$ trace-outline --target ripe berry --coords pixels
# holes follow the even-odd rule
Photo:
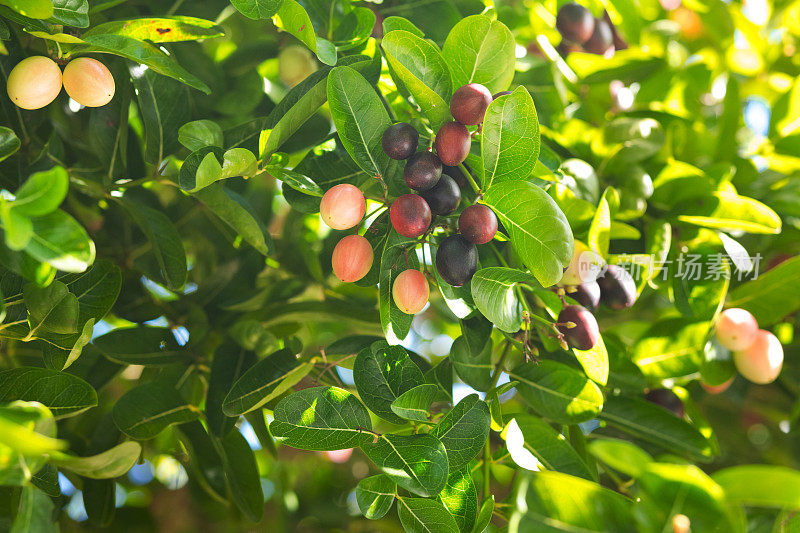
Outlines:
[[[397,232],[405,237],[414,238],[421,236],[427,230],[430,225],[432,217],[430,209],[427,202],[420,196],[416,194],[405,194],[396,199],[390,207],[390,218],[392,225]]]
[[[334,248],[332,256],[332,266],[334,274],[343,282],[354,282],[364,277],[369,271],[373,262],[373,251],[371,246],[367,239],[359,235],[348,235],[340,240]]]
[[[393,300],[399,309],[404,313],[413,315],[421,311],[427,303],[429,298],[429,288],[427,280],[421,271],[414,269],[409,269],[400,273],[395,280],[392,289]]]
[[[498,229],[498,222],[495,214],[489,207],[479,204],[475,204],[464,209],[460,215],[458,221],[458,229],[465,239],[474,244],[485,244],[493,239]]]
[[[757,384],[769,384],[777,378],[781,370],[784,357],[783,348],[777,337],[767,330],[759,330],[752,344],[743,350],[734,352],[733,357],[736,368],[741,375],[750,381]]]
[[[605,20],[597,19],[594,26],[594,30],[590,38],[585,42],[583,44],[584,49],[590,53],[601,55],[605,54],[608,49],[613,46],[613,33],[610,26]]]
[[[366,206],[364,195],[358,188],[350,184],[339,184],[326,191],[322,198],[320,205],[320,213],[324,222],[333,229],[342,230],[350,228],[358,224],[365,214]]]
[[[589,310],[595,310],[599,304],[601,296],[601,291],[597,281],[591,280],[576,286],[575,291],[570,293],[568,291],[567,295]]]
[[[22,60],[12,69],[7,78],[7,94],[14,104],[23,109],[33,110],[41,108],[49,104],[56,98],[62,87],[62,73],[57,64],[50,58],[43,56],[33,56]]]
[[[419,135],[415,128],[407,123],[397,123],[387,128],[382,135],[382,146],[385,152],[390,158],[398,160],[408,159],[416,152],[418,145]]]
[[[425,200],[430,208],[431,212],[435,215],[446,215],[452,213],[459,205],[461,198],[461,192],[456,182],[450,176],[443,174],[436,185],[430,189],[420,194]]]
[[[580,306],[574,305],[568,305],[563,308],[558,317],[558,322],[562,324],[569,322],[573,322],[576,326],[570,329],[565,325],[559,325],[558,329],[564,336],[569,345],[579,350],[589,350],[595,345],[599,337],[599,327],[595,318],[588,310]]]
[[[476,125],[482,122],[488,106],[492,101],[492,95],[486,87],[480,84],[472,83],[461,87],[453,94],[450,104],[451,115],[460,123],[466,125]]]
[[[630,274],[623,268],[616,265],[608,265],[607,270],[603,276],[596,280],[601,290],[601,299],[603,303],[612,309],[619,310],[632,306],[635,302],[637,297],[637,290],[635,281]]]
[[[715,327],[717,340],[725,347],[732,351],[743,350],[747,348],[755,339],[759,330],[757,321],[750,312],[739,308],[731,308],[725,310],[720,314]]]
[[[657,389],[652,389],[645,395],[645,399],[670,411],[678,417],[682,419],[686,411],[681,400],[672,390],[665,388],[655,388]]]
[[[436,256],[436,265],[438,273],[445,282],[453,286],[459,287],[469,282],[477,269],[478,254],[475,246],[460,235],[453,235],[444,239],[439,245]]]
[[[406,184],[411,188],[418,191],[424,191],[429,189],[436,185],[442,173],[442,164],[438,157],[430,152],[419,152],[411,157],[406,163],[404,171],[404,179]]]
[[[586,8],[576,3],[572,2],[562,6],[557,13],[556,22],[556,27],[560,34],[568,41],[581,44],[589,40],[593,33],[595,24],[595,20],[590,11]]]
[[[470,151],[471,141],[470,133],[464,125],[457,122],[448,122],[441,126],[436,135],[434,145],[437,153],[443,164],[451,166],[456,166],[462,163],[466,158]]]
[[[105,65],[99,61],[86,57],[81,57],[70,61],[64,69],[63,78],[64,87],[68,95],[77,102],[87,107],[101,107],[110,102],[115,93],[115,84],[113,76]]]

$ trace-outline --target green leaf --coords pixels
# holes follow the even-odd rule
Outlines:
[[[485,498],[481,504],[478,514],[472,533],[484,533],[484,532],[490,524],[494,509],[494,495],[490,495]]]
[[[96,526],[107,527],[113,521],[116,510],[116,484],[114,480],[106,479],[102,480],[86,479],[82,479],[82,494],[83,504],[87,517],[89,523]]]
[[[436,130],[443,124],[451,120],[448,101],[453,91],[447,62],[436,46],[413,33],[403,30],[394,30],[385,35],[381,42],[388,64],[431,122],[432,129]]]
[[[4,126],[0,126],[0,161],[1,161],[9,157],[18,151],[21,145],[21,142],[12,129]]]
[[[518,283],[524,283],[538,288],[536,280],[532,275],[518,270],[504,267],[489,267],[477,271],[473,277],[471,283],[472,298],[481,313],[499,329],[508,333],[515,333],[520,330],[522,323],[522,306],[514,290]]]
[[[780,233],[782,225],[780,217],[768,206],[754,199],[729,192],[715,192],[713,196],[702,198],[685,210],[683,214],[676,216],[679,221],[714,229],[729,230],[760,234],[775,234]]]
[[[85,229],[73,218],[63,211],[57,210],[46,215],[33,218],[33,235],[24,250],[34,258],[40,261],[45,262],[57,269],[67,272],[84,272],[95,259],[95,248],[94,243],[89,237]]]
[[[572,350],[587,376],[594,381],[602,385],[606,385],[608,380],[609,372],[609,364],[608,353],[604,342],[602,336],[599,336],[597,341],[591,349],[587,350],[580,350],[576,348],[572,348]]]
[[[431,414],[431,406],[436,402],[444,402],[448,401],[448,397],[438,385],[425,383],[412,388],[398,396],[390,405],[392,411],[399,416],[407,420],[422,421],[428,421]]]
[[[283,0],[231,0],[231,3],[243,14],[249,18],[254,19],[268,19],[275,15],[283,2]]]
[[[123,35],[113,35],[104,34],[85,36],[87,46],[75,47],[72,54],[85,53],[105,53],[117,55],[146,66],[150,69],[159,74],[173,78],[206,94],[210,94],[210,88],[202,81],[184,69],[172,58],[151,44]]]
[[[135,465],[142,451],[141,445],[137,442],[131,441],[126,441],[102,453],[87,457],[79,457],[59,452],[51,453],[51,462],[61,468],[67,469],[81,476],[93,479],[112,479],[125,474]]]
[[[292,34],[314,52],[322,63],[329,65],[335,65],[337,60],[336,48],[332,43],[316,35],[311,19],[305,9],[296,0],[283,0],[272,19],[277,27]],[[267,7],[270,10],[275,5]]]
[[[164,365],[182,362],[186,359],[187,353],[176,341],[171,329],[159,327],[138,326],[134,327],[116,329],[96,338],[92,341],[93,345],[101,351],[106,358],[124,365]]]
[[[451,472],[448,478],[446,486],[438,496],[438,499],[455,519],[460,531],[466,533],[470,532],[475,524],[477,512],[477,494],[475,486],[471,476],[468,470],[452,471],[451,467]]]
[[[740,465],[719,470],[711,476],[714,481],[721,486],[725,493],[725,500],[739,505],[793,509],[800,507],[800,474],[796,470],[781,466],[769,465]]]
[[[490,339],[481,347],[470,348],[467,337],[463,335],[456,338],[451,347],[450,359],[457,375],[466,383],[477,390],[486,391],[491,387],[491,374],[494,367],[491,360],[493,345]]]
[[[645,331],[633,348],[632,359],[646,376],[657,379],[680,377],[689,375],[698,371],[703,360],[703,352],[711,326],[710,322],[704,321],[697,322],[679,318],[673,318],[657,322]]]
[[[59,339],[59,347],[46,341],[43,345],[43,357],[46,367],[60,371],[64,370],[73,364],[81,354],[84,348],[92,339],[95,319],[91,318],[84,325],[80,333]],[[67,345],[61,349],[61,345]]]
[[[269,255],[274,248],[274,244],[268,230],[249,204],[242,196],[232,190],[225,187],[220,183],[215,183],[193,194],[221,219],[233,228],[243,240],[247,242],[263,255]]]
[[[356,488],[356,499],[361,512],[367,519],[376,520],[382,518],[391,508],[396,496],[397,490],[396,484],[385,474],[380,474],[362,479],[358,484]]]
[[[421,30],[405,17],[391,15],[391,16],[386,17],[383,21],[382,25],[385,35],[395,30],[405,30],[419,37],[424,37],[424,32]]]
[[[379,282],[380,286],[379,299],[380,318],[384,334],[389,338],[395,337],[401,341],[408,335],[414,316],[402,312],[397,306],[392,295],[391,291],[395,278],[403,271],[409,269],[419,269],[419,261],[414,250],[416,240],[401,235],[392,228],[389,232],[383,247],[380,261]]]
[[[361,169],[369,175],[382,177],[393,196],[407,189],[402,181],[402,170],[401,163],[389,158],[383,150],[381,142],[383,132],[392,124],[389,116],[374,88],[364,77],[351,67],[340,66],[335,68],[328,74],[327,93],[332,118],[338,135],[344,147]]]
[[[113,410],[114,422],[121,431],[131,438],[138,440],[147,440],[153,438],[171,425],[185,423],[199,418],[200,410],[186,402],[174,388],[167,384],[155,381],[140,384],[127,392],[115,403]]]
[[[450,471],[455,471],[468,464],[479,452],[484,445],[489,434],[490,426],[490,417],[488,405],[480,399],[477,394],[471,394],[463,399],[440,420],[430,433],[441,441],[447,451],[448,462]]]
[[[511,32],[504,24],[485,15],[474,15],[465,18],[453,27],[444,44],[442,53],[450,69],[453,87],[457,88],[470,83],[477,83],[486,86],[492,94],[507,89],[512,81],[516,59],[514,38]]]
[[[88,15],[89,5],[87,0],[53,0],[53,14],[50,18],[49,22],[75,27],[84,28],[89,26],[89,19]]]
[[[36,19],[47,19],[53,16],[53,0],[0,0],[0,4],[8,6],[15,11],[24,16]]]
[[[237,416],[258,408],[279,394],[278,387],[287,376],[301,364],[292,350],[284,347],[258,362],[246,371],[234,384],[223,403],[223,412],[228,416]]]
[[[594,440],[588,445],[589,452],[601,461],[611,467],[634,478],[640,477],[644,472],[648,464],[653,461],[652,456],[634,444],[620,439],[603,438]]]
[[[127,36],[142,41],[149,41],[155,43],[193,41],[224,36],[223,28],[208,20],[186,16],[176,16],[169,18],[143,18],[106,22],[93,27],[82,36],[107,34]]]
[[[411,533],[455,533],[459,531],[458,525],[453,517],[439,501],[422,498],[414,498],[400,497],[398,501],[398,514],[402,525],[406,532]]]
[[[619,396],[611,396],[607,398],[600,417],[619,429],[634,436],[676,452],[687,455],[696,460],[708,461],[712,455],[712,448],[710,442],[698,431],[691,425],[663,408],[647,401]]]
[[[361,399],[371,411],[387,421],[399,424],[404,423],[403,419],[393,412],[391,405],[398,397],[407,391],[425,382],[423,372],[412,362],[403,346],[390,346],[381,341],[359,352],[354,362],[353,369],[355,384]]]
[[[633,502],[621,495],[596,483],[562,473],[547,471],[532,475],[526,498],[528,510],[520,522],[520,531],[612,531],[622,533],[633,533],[637,531],[633,514]],[[559,525],[551,527],[550,523]]]
[[[360,446],[372,440],[370,415],[355,395],[337,387],[313,387],[296,392],[280,401],[274,411],[274,420],[270,425],[270,430],[277,440],[286,445],[296,448],[311,450],[336,450]]]
[[[56,433],[56,426],[51,412],[43,404],[33,402],[16,401],[8,405],[0,406],[0,458],[2,458],[4,467],[11,467],[12,461],[8,458],[7,449],[29,457],[41,456],[66,447],[67,443],[54,438]]]
[[[233,385],[255,362],[256,358],[253,352],[244,349],[231,340],[225,340],[216,350],[212,361],[205,407],[207,426],[211,434],[218,436],[224,435],[232,429],[236,418],[226,416],[222,408],[225,398]]]
[[[246,439],[238,430],[228,432],[223,438],[214,438],[218,452],[222,460],[228,486],[237,506],[247,518],[254,522],[259,522],[263,516],[264,496],[257,462],[254,454]]]
[[[12,250],[16,251],[23,250],[30,241],[33,235],[33,225],[30,218],[23,214],[13,209],[13,202],[2,201],[0,204],[0,220],[4,234],[6,246]]]
[[[55,418],[61,418],[78,414],[97,405],[97,394],[91,386],[81,379],[71,375],[47,369],[27,367],[19,367],[0,371],[0,403],[4,403],[19,400],[38,402],[49,408]]]
[[[43,492],[31,485],[27,485],[23,487],[19,503],[19,507],[14,514],[14,520],[9,533],[27,533],[31,532],[42,533],[57,533],[59,530],[58,524],[52,521],[53,512],[55,507],[52,500]]]
[[[187,262],[185,250],[180,235],[175,226],[163,212],[154,209],[132,199],[123,197],[119,201],[127,213],[140,228],[149,241],[164,280],[170,289],[179,290],[185,285],[187,277]]]
[[[362,447],[366,455],[394,481],[401,487],[423,497],[435,496],[444,488],[448,475],[448,461],[445,449],[441,442],[431,434],[420,434],[407,436],[384,434],[374,443],[365,443]]]
[[[537,413],[557,423],[572,424],[584,422],[596,417],[603,407],[603,394],[595,383],[586,378],[583,374],[563,364],[548,359],[537,363],[523,364],[510,372],[511,378],[520,381],[518,391]]]
[[[178,139],[181,145],[193,152],[206,147],[212,146],[222,148],[223,144],[223,132],[221,127],[214,121],[202,119],[189,122],[180,127],[178,131]]]
[[[67,334],[76,332],[78,328],[79,303],[77,297],[69,291],[66,285],[59,281],[55,281],[46,287],[39,287],[34,284],[27,284],[24,288],[24,300],[29,312],[28,321],[31,337],[35,334],[40,332],[48,332]]]
[[[604,258],[607,257],[610,243],[612,222],[612,212],[609,201],[609,196],[614,197],[613,204],[619,204],[618,193],[612,188],[607,188],[600,200],[599,204],[592,220],[588,233],[587,242],[592,251]]]
[[[491,191],[492,187],[505,182],[519,180],[527,180],[538,157],[540,146],[539,124],[533,100],[525,87],[519,87],[510,94],[499,97],[490,104],[484,117],[481,141],[481,152],[484,169],[484,178],[483,187],[484,191]]]
[[[512,458],[520,467],[536,471],[542,468],[552,471],[556,471],[590,480],[592,476],[581,456],[576,452],[563,435],[554,430],[551,426],[540,418],[525,414],[517,414],[509,423],[504,430],[503,435],[506,441],[507,448]]]
[[[796,296],[794,289],[800,282],[800,257],[793,257],[755,278],[740,285],[730,292],[727,303],[728,307],[738,307],[746,309],[752,313],[761,327],[768,327],[780,321],[786,316],[800,308],[800,300]]]
[[[498,183],[485,192],[484,200],[497,214],[505,228],[516,252],[543,287],[547,287],[556,283],[561,279],[563,271],[568,265],[572,257],[573,249],[573,236],[566,217],[548,194],[532,183],[524,181],[510,181]]]
[[[69,179],[65,168],[56,166],[49,170],[32,174],[15,193],[15,199],[12,204],[12,209],[24,215],[31,216],[39,216],[48,214],[57,209],[66,196],[69,185]]]
[[[333,30],[332,37],[333,43],[338,50],[349,50],[357,47],[362,44],[370,37],[376,22],[376,15],[372,10],[366,7],[354,7],[351,11],[344,16]]]

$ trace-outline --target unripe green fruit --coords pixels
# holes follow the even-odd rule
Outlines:
[[[780,373],[784,357],[783,348],[778,338],[769,331],[759,330],[756,335],[755,339],[746,349],[734,352],[733,357],[736,368],[741,375],[750,381],[757,384],[768,384],[775,380]]]
[[[297,45],[292,45],[282,49],[278,56],[278,75],[281,81],[290,87],[294,87],[318,69],[310,51],[304,47]]]
[[[62,83],[62,76],[60,68],[52,59],[42,56],[33,56],[20,61],[10,72],[7,81],[7,93],[14,104],[21,108],[31,110],[42,108],[52,102],[57,96],[61,89]]]
[[[413,315],[421,311],[427,303],[429,298],[429,286],[426,278],[419,270],[413,269],[409,269],[400,273],[395,280],[392,289],[393,300],[399,309],[404,313]]]
[[[101,107],[111,101],[115,92],[115,84],[113,76],[105,65],[99,61],[86,57],[82,57],[73,60],[65,67],[63,75],[64,88],[69,96],[78,103],[87,107]]]
[[[759,330],[757,321],[750,312],[739,308],[731,308],[725,310],[720,314],[715,326],[715,333],[718,341],[726,348],[733,351],[744,350],[754,342]]]
[[[343,282],[354,282],[364,277],[369,271],[373,262],[373,250],[368,240],[362,236],[358,235],[349,235],[340,240],[334,249],[332,256],[332,268],[335,275]]]
[[[320,205],[320,213],[325,224],[333,229],[340,230],[348,229],[358,224],[364,216],[366,209],[364,194],[356,187],[350,184],[339,184],[326,191],[322,198]]]

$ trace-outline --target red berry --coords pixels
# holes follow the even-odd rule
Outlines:
[[[480,84],[472,83],[461,87],[452,95],[450,106],[451,113],[456,120],[462,124],[467,125],[476,125],[482,122],[488,106],[492,101],[492,95],[486,87]]]
[[[400,273],[395,280],[392,289],[393,300],[399,309],[404,313],[413,315],[421,311],[427,303],[429,298],[429,286],[424,274],[418,270],[413,269],[409,269]]]
[[[365,213],[366,207],[364,195],[358,188],[350,184],[339,184],[326,191],[322,198],[320,205],[320,213],[324,222],[333,229],[342,230],[354,227],[361,221]]]
[[[557,13],[556,22],[556,28],[565,40],[581,44],[585,42],[591,37],[594,30],[595,20],[590,11],[586,8],[574,2],[571,2],[562,6]]]
[[[387,128],[382,135],[382,146],[386,154],[391,158],[397,160],[406,159],[410,157],[416,152],[418,145],[419,135],[415,128],[407,123],[397,123]]]
[[[414,194],[405,194],[396,199],[390,207],[390,218],[392,225],[397,232],[405,237],[414,238],[421,236],[427,230],[430,225],[432,216],[431,211],[427,203],[421,196]]]
[[[489,207],[479,204],[475,204],[464,209],[459,217],[458,224],[459,231],[466,239],[474,244],[485,244],[493,239],[498,229],[498,222],[495,214]]]
[[[588,310],[580,306],[574,305],[568,305],[563,308],[558,317],[558,323],[574,322],[575,327],[569,328],[565,325],[559,325],[558,329],[564,336],[569,345],[579,350],[589,350],[595,345],[599,337],[599,327],[595,318]]]
[[[469,132],[465,126],[457,122],[448,122],[441,126],[436,135],[434,146],[439,157],[443,164],[451,166],[456,166],[462,163],[466,158],[469,153],[471,144],[471,138]]]
[[[333,251],[332,258],[332,268],[335,275],[343,282],[354,282],[364,277],[369,271],[373,262],[373,251],[371,246],[367,239],[359,235],[350,235],[341,239],[337,244]]]
[[[751,313],[743,309],[737,308],[731,308],[725,310],[720,314],[715,327],[715,332],[717,339],[724,347],[734,351],[745,349],[753,343],[758,333],[758,323]]]
[[[430,152],[419,152],[410,158],[407,162],[404,169],[404,179],[406,184],[412,189],[419,191],[424,191],[429,189],[436,185],[442,173],[442,164],[438,157]]]

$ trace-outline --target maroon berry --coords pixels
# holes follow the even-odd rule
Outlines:
[[[429,189],[436,185],[439,180],[442,173],[442,164],[438,157],[430,152],[420,152],[411,157],[407,162],[404,171],[404,179],[406,184],[411,188],[418,191],[424,191]]]
[[[397,232],[405,237],[414,238],[421,236],[427,230],[430,225],[432,216],[431,211],[427,203],[421,196],[414,194],[405,194],[396,199],[390,207],[390,218],[392,225]]]
[[[628,271],[621,267],[616,265],[608,265],[606,272],[596,280],[601,290],[601,299],[603,303],[612,309],[619,310],[632,306],[635,302],[637,297],[637,288],[634,280]]]
[[[477,204],[468,207],[463,210],[459,217],[458,224],[458,229],[465,239],[474,244],[485,244],[493,239],[498,229],[498,222],[495,214],[488,206]]]
[[[601,291],[597,281],[588,281],[576,286],[575,291],[570,293],[568,291],[567,295],[589,310],[595,310],[599,304],[601,296]]]
[[[398,160],[406,159],[414,155],[418,147],[419,135],[415,128],[407,123],[397,123],[387,128],[382,135],[382,146],[385,152],[390,158]]]
[[[580,350],[589,350],[595,345],[599,337],[599,327],[595,318],[588,310],[580,306],[574,305],[568,305],[563,308],[558,317],[558,331],[563,334],[568,344],[573,347]],[[575,327],[569,328],[564,324],[568,322],[575,323]]]
[[[595,22],[594,30],[591,36],[583,45],[585,51],[602,56],[609,48],[613,46],[613,33],[610,26],[605,20],[597,19]]]
[[[486,87],[480,84],[472,83],[461,87],[453,94],[450,104],[451,115],[460,123],[466,125],[476,125],[482,122],[487,109],[492,100],[492,95]]]
[[[591,37],[594,30],[595,20],[590,11],[586,8],[576,3],[572,2],[562,6],[557,13],[556,22],[556,27],[563,38],[571,42],[582,44],[586,42]]]
[[[460,235],[453,235],[444,239],[439,245],[436,255],[436,265],[438,273],[445,282],[453,286],[459,287],[469,282],[477,270],[478,254],[475,246]]]
[[[448,175],[442,174],[438,182],[435,186],[421,194],[430,208],[431,212],[435,215],[446,215],[451,213],[457,209],[461,199],[461,192],[456,182]]]
[[[439,157],[443,164],[451,166],[456,166],[462,163],[466,158],[470,151],[471,141],[470,133],[463,124],[456,122],[448,122],[441,126],[436,135],[434,146]]]

